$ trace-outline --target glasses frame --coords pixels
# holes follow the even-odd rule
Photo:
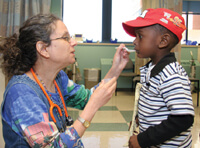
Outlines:
[[[68,42],[70,42],[70,41],[72,37],[71,37],[65,36],[67,37],[59,37],[54,39],[50,39],[51,41],[56,40],[62,39]]]

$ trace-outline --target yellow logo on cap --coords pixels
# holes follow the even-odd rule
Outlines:
[[[170,20],[172,22],[177,26],[183,29],[186,29],[185,25],[182,24],[182,20],[178,18],[180,17],[176,16],[175,15],[174,19],[172,18],[168,18],[168,20]]]

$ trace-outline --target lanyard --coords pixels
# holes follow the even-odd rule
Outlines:
[[[62,119],[62,113],[60,108],[57,104],[53,103],[53,102],[50,98],[43,86],[40,81],[37,77],[33,69],[31,67],[31,72],[36,81],[42,90],[46,97],[49,103],[50,107],[50,115],[53,121],[56,123],[56,120],[53,113],[53,108],[57,108],[59,113]],[[64,100],[61,92],[58,85],[57,84],[57,83],[54,79],[54,83],[56,87],[60,97],[63,105],[66,118],[68,118],[68,115]]]

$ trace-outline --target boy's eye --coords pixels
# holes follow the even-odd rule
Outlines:
[[[136,33],[136,37],[139,37],[137,38],[142,39],[142,35],[140,33]]]

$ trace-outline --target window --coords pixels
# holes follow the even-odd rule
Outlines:
[[[76,34],[82,34],[83,38],[84,39],[86,39],[96,41],[100,41],[101,43],[102,33],[102,0],[63,0],[63,21],[67,27],[69,31],[69,32],[72,36]]]
[[[88,39],[89,40],[93,40],[93,42],[100,41],[101,43],[102,39],[102,32],[106,34],[106,38],[109,36],[114,39],[118,39],[118,42],[133,42],[133,38],[126,34],[122,27],[122,22],[130,20],[135,18],[139,15],[141,14],[142,0],[123,0],[125,1],[117,0],[110,0],[112,4],[112,10],[110,11],[104,10],[107,9],[111,9],[108,7],[103,10],[112,14],[106,14],[105,16],[111,15],[111,19],[112,18],[110,22],[105,24],[105,25],[109,25],[111,29],[111,33],[112,34],[108,35],[108,31],[102,31],[102,28],[107,29],[109,28],[107,27],[103,27],[102,24],[102,5],[103,1],[108,4],[109,4],[109,2],[105,0],[63,0],[63,21],[67,27],[71,35],[78,34],[82,34],[84,40]]]
[[[122,26],[122,22],[134,19],[141,14],[142,0],[123,0],[125,1],[119,0],[63,0],[63,21],[66,25],[71,35],[79,34],[83,34],[83,39],[93,40],[93,42],[110,42],[110,38],[114,39],[118,39],[118,42],[133,42],[134,38],[125,33]],[[197,35],[200,34],[200,28],[198,25],[200,20],[199,1],[189,1],[183,0],[183,17],[185,18],[188,29],[183,33],[183,37],[181,43],[184,44],[186,40],[197,41],[200,45],[200,36]]]
[[[125,1],[119,0],[112,0],[112,24],[111,28],[112,28],[111,38],[114,39],[118,39],[118,42],[133,42],[134,38],[128,35],[124,30],[122,26],[122,22],[123,22],[135,19],[137,17],[141,14],[142,6],[142,0],[123,0]]]
[[[184,18],[186,22],[185,21],[187,29],[183,34],[183,37],[181,42],[182,44],[186,44],[186,40],[187,42],[187,44],[191,44],[195,45],[200,43],[200,35],[199,37],[200,32],[200,28],[199,24],[200,20],[200,13],[183,13],[182,15]]]
[[[200,44],[200,35],[199,37],[200,31],[200,25],[199,27],[200,19],[200,11],[199,7],[200,5],[200,1],[193,1],[187,0],[183,0],[183,9],[182,16],[184,17],[185,21],[185,22],[187,29],[183,34],[183,39],[182,37],[181,43],[184,44],[186,43],[186,41],[189,41],[188,43],[190,43],[196,41],[197,41],[198,44]],[[187,40],[185,41],[183,40]]]

